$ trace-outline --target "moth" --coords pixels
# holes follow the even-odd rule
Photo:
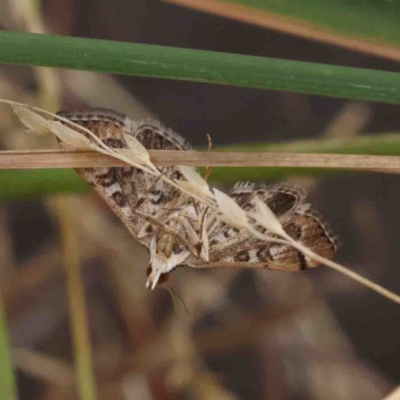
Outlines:
[[[169,273],[179,266],[187,266],[195,268],[217,268],[224,267],[263,268],[275,271],[296,271],[314,267],[318,264],[289,245],[266,242],[256,238],[247,231],[232,227],[218,219],[216,213],[203,203],[188,196],[162,179],[134,167],[114,167],[110,168],[80,168],[75,171],[98,192],[137,240],[149,250],[150,262],[146,287],[152,289],[167,279]],[[254,211],[256,196],[268,206],[280,221],[284,229],[290,236],[316,253],[330,259],[336,251],[337,242],[327,223],[305,202],[304,191],[282,183],[272,186],[237,183],[228,194],[246,211]],[[110,148],[128,148],[123,134],[132,135],[148,149],[191,151],[190,145],[181,136],[154,121],[135,121],[121,113],[104,109],[96,109],[85,112],[61,111],[57,114],[89,129]],[[177,167],[160,167],[162,176],[174,181],[184,180],[183,176]],[[256,229],[265,234],[266,229],[253,222]]]

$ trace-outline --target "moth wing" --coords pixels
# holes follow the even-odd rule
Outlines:
[[[293,186],[282,184],[271,186],[262,185],[258,186],[251,184],[238,182],[232,189],[229,194],[237,203],[240,207],[249,212],[255,211],[255,198],[258,197],[268,206],[277,218],[281,220],[286,217],[292,214],[295,209],[301,204],[305,197],[303,191]],[[208,233],[210,250],[210,254],[217,253],[224,248],[234,246],[238,246],[242,243],[252,238],[247,231],[240,231],[236,228],[230,226],[215,218],[211,221]]]
[[[295,271],[314,267],[318,264],[290,246],[262,241],[253,237],[248,231],[240,231],[225,224],[217,221],[217,226],[213,231],[210,237],[210,243],[209,262],[207,263],[191,258],[186,262],[189,266],[197,268],[236,267],[253,268],[266,268],[272,270]],[[254,206],[253,200],[257,194],[271,209],[281,222],[284,229],[289,235],[302,244],[324,257],[332,258],[337,246],[336,240],[330,229],[317,213],[309,209],[309,205],[303,202],[305,196],[296,189],[282,184],[271,189],[265,187],[261,188],[244,186],[244,192],[240,192],[240,186],[233,189],[233,196],[240,206],[250,211]]]
[[[178,194],[175,188],[169,185],[165,185],[160,179],[133,167],[114,167],[110,168],[81,168],[75,169],[78,174],[93,187],[106,202],[129,230],[142,244],[149,245],[152,227],[149,228],[149,234],[138,238],[138,234],[145,228],[149,226],[148,222],[134,213],[135,210],[147,215],[154,216],[159,215]],[[73,112],[59,111],[58,115],[68,119],[90,130],[108,146],[114,149],[124,149],[128,147],[123,134],[133,135],[148,149],[189,150],[190,146],[180,136],[156,122],[148,121],[141,122],[129,119],[126,115],[106,109],[94,109],[86,112]],[[174,168],[158,168],[168,179],[182,179],[181,174]]]

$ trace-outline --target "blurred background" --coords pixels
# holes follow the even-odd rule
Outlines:
[[[0,203],[0,231],[1,287],[20,399],[83,399],[77,395],[74,364],[79,351],[73,341],[89,332],[92,353],[81,356],[92,360],[99,399],[216,399],[333,400],[382,399],[400,383],[399,307],[346,278],[324,267],[302,273],[277,273],[243,270],[195,271],[182,267],[172,274],[169,284],[182,296],[190,315],[175,295],[175,307],[170,292],[161,288],[149,293],[145,287],[148,256],[98,196],[91,191],[54,197],[7,199]],[[70,70],[56,70],[0,65],[0,96],[55,111],[107,107],[136,118],[157,118],[197,146],[206,146],[206,133],[211,135],[215,149],[226,144],[252,142],[287,142],[300,139],[341,138],[400,131],[397,105],[358,102],[300,94],[128,76],[117,76]],[[399,62],[319,41],[318,31],[308,39],[280,30],[236,20],[227,11],[235,6],[226,3],[222,12],[207,12],[154,0],[75,0],[41,1],[3,0],[0,4],[0,29],[29,31],[272,57],[398,72]],[[330,222],[343,244],[335,259],[355,271],[400,294],[399,247],[399,176],[368,173],[334,173],[320,176],[295,176],[287,179],[308,189],[310,201]],[[55,147],[54,139],[28,136],[8,107],[0,107],[1,150]],[[80,296],[83,284],[88,326],[70,323],[85,308]],[[81,280],[74,280],[73,270],[79,263]]]

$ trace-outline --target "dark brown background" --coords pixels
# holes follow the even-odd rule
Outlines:
[[[49,0],[44,2],[45,19],[54,32],[75,36],[219,51],[393,71],[399,71],[396,63],[271,31],[154,1],[104,0]],[[346,100],[281,92],[147,78],[121,76],[117,79],[164,122],[185,137],[194,145],[204,145],[206,132],[210,134],[216,147],[229,143],[282,141],[319,137],[346,104]],[[344,243],[336,260],[400,294],[399,176],[362,173],[347,173],[324,176],[310,195],[315,205],[331,223]],[[390,387],[399,382],[400,332],[399,307],[333,272],[320,268],[307,272],[320,299],[327,302],[342,329],[354,347],[360,367],[370,366]],[[286,386],[260,350],[258,342],[204,358],[205,365],[220,377],[225,386],[244,399],[312,399],[307,389],[279,391],[280,386]],[[14,251],[19,262],[26,260],[53,234],[54,226],[40,201],[16,201],[7,205],[8,219],[12,232]],[[261,308],[266,312],[274,307],[274,300],[260,307],[259,296],[254,293],[258,274],[243,271],[228,285],[229,297],[245,314]],[[64,318],[55,324],[52,336],[36,341],[17,326],[12,326],[12,342],[24,346],[47,342],[46,350],[70,358],[67,314],[64,308]],[[370,119],[361,134],[400,131],[400,122],[397,105],[371,104]],[[89,293],[89,305],[98,301],[112,312],[104,271],[89,263],[85,268],[85,280]],[[166,294],[153,294],[155,321],[160,325],[171,313],[171,304]],[[223,312],[209,310],[192,327],[196,331],[222,326]],[[21,399],[37,398],[43,387],[26,374],[20,373]],[[307,352],[297,353],[286,343],[283,352],[274,355],[296,365],[296,358],[307,360],[310,356]],[[63,291],[63,282],[59,279],[48,291]],[[192,398],[190,393],[180,393],[178,398]],[[288,301],[296,303],[291,292],[287,292]],[[300,380],[306,380],[298,369],[296,377]],[[194,285],[196,275],[188,275]],[[98,99],[96,106],[102,106],[102,99]],[[32,226],[27,235],[26,225]],[[39,315],[47,314],[43,308]],[[74,101],[68,98],[67,105]]]

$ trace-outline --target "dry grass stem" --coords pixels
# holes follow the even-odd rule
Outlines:
[[[54,206],[59,218],[59,225],[63,248],[63,258],[65,266],[71,325],[73,341],[77,383],[79,398],[83,400],[93,400],[97,399],[95,379],[93,372],[89,326],[87,315],[87,309],[83,283],[81,277],[80,268],[79,245],[72,225],[71,212],[68,203],[65,199],[59,198],[54,201]]]
[[[400,400],[400,385],[398,388],[393,391],[393,392],[389,394],[389,396],[384,398],[383,400]]]
[[[68,388],[75,386],[74,377],[74,371],[68,364],[53,357],[31,350],[23,348],[14,348],[12,351],[13,361],[15,366],[22,371],[31,375],[38,379]]]
[[[394,156],[362,155],[318,154],[279,153],[259,152],[210,152],[150,150],[151,161],[158,166],[170,166],[183,165],[192,166],[263,167],[286,167],[319,168],[396,173],[400,173],[400,157]],[[88,151],[36,150],[34,151],[0,151],[0,169],[26,169],[59,168],[111,167],[126,166],[125,162],[106,155]]]

